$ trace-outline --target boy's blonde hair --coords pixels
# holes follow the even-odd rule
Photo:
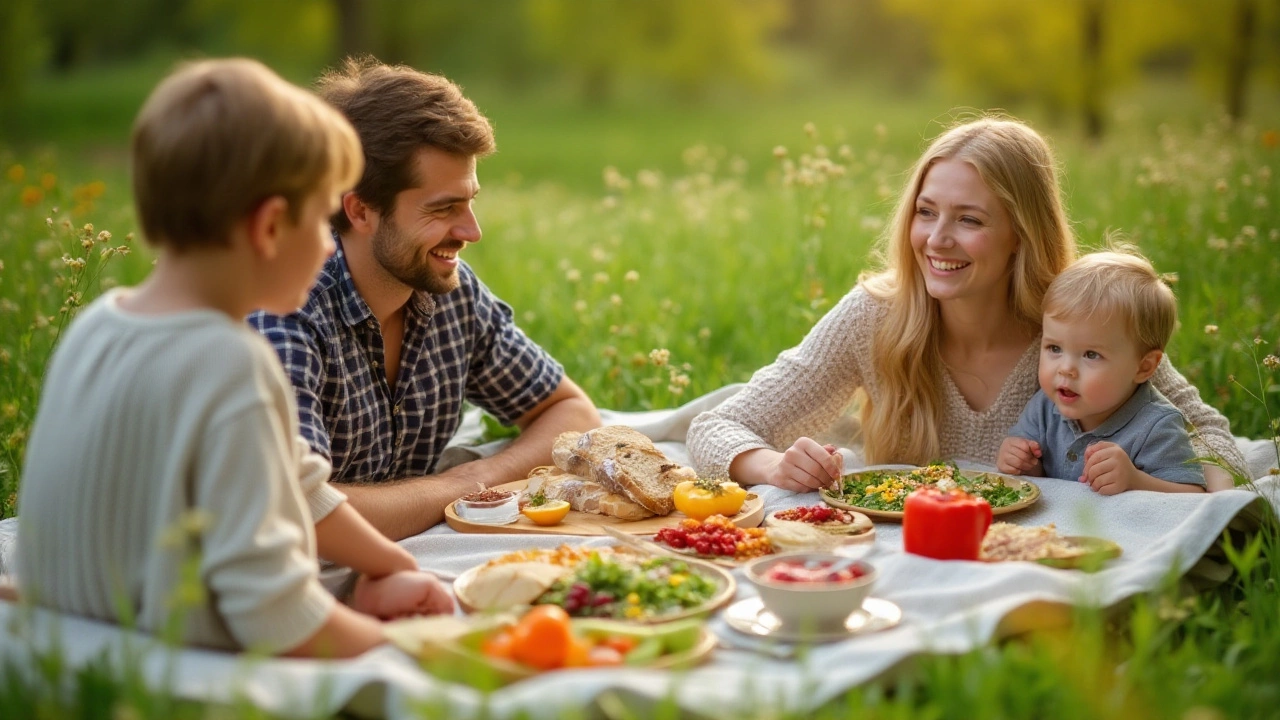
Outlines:
[[[186,63],[160,82],[145,102],[134,124],[131,146],[134,196],[139,220],[148,242],[178,250],[204,245],[224,245],[228,240],[232,226],[269,198],[280,195],[287,200],[290,218],[296,223],[306,198],[320,191],[339,191],[353,186],[363,170],[363,158],[357,134],[343,116],[314,95],[287,82],[259,62],[248,59],[223,59]]]
[[[1165,284],[1149,261],[1131,249],[1124,249],[1092,253],[1082,257],[1057,276],[1050,285],[1044,297],[1044,315],[1059,320],[1068,321],[1092,318],[1123,322],[1128,337],[1138,345],[1140,353],[1165,349],[1177,325],[1177,303],[1172,290]]]

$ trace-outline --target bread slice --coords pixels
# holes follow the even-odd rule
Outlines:
[[[583,433],[565,432],[558,437],[553,448],[553,460],[557,466],[569,473],[593,480],[607,491],[626,496],[656,515],[668,515],[674,510],[673,493],[676,483],[697,478],[692,469],[671,462],[646,436],[631,428],[623,426],[606,426]]]
[[[542,467],[532,470],[525,491],[530,495],[541,492],[548,498],[567,501],[573,510],[609,516],[630,521],[653,517],[654,513],[623,495],[610,492],[595,482],[578,476],[565,473],[558,468],[550,467]]]

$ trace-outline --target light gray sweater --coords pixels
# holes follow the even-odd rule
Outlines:
[[[873,333],[887,311],[886,303],[874,298],[858,285],[812,328],[800,345],[782,352],[774,363],[757,371],[744,389],[714,409],[695,417],[688,434],[688,449],[700,476],[727,476],[730,463],[739,454],[759,447],[785,451],[798,437],[826,434],[861,387],[873,398],[881,391],[872,361]],[[999,447],[1038,388],[1039,337],[1028,348],[1005,381],[993,405],[980,412],[972,410],[950,377],[944,373],[944,407],[940,440],[942,458],[994,465]],[[1214,454],[1239,468],[1245,467],[1244,459],[1235,443],[1225,416],[1203,402],[1198,391],[1165,358],[1150,381],[1199,432],[1193,443],[1200,455]],[[841,439],[848,446],[853,438]]]
[[[112,291],[94,303],[70,326],[51,362],[28,450],[19,501],[17,573],[23,595],[46,607],[160,634],[173,617],[180,643],[226,649],[250,648],[271,654],[297,646],[322,626],[336,601],[319,583],[313,523],[346,499],[326,482],[330,468],[299,440],[293,393],[270,346],[247,326],[213,310],[154,316],[130,314],[117,305],[125,291]],[[195,564],[197,579],[183,588],[204,592],[178,594],[187,558]]]

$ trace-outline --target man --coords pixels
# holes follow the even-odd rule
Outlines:
[[[249,320],[274,345],[296,390],[302,433],[315,451],[329,458],[351,504],[393,540],[416,534],[439,522],[448,503],[472,490],[523,478],[532,467],[549,464],[552,442],[562,432],[599,426],[599,414],[586,394],[565,375],[562,367],[513,323],[511,308],[494,296],[458,255],[482,236],[472,205],[479,189],[475,163],[496,148],[489,122],[453,83],[442,77],[361,58],[320,80],[320,95],[352,121],[367,158],[363,176],[332,219],[337,247],[302,310],[289,316],[254,313]],[[519,438],[497,455],[432,474],[438,458],[460,423],[464,399],[522,430]]]

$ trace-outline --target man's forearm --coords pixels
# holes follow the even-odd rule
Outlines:
[[[584,396],[572,396],[554,402],[543,409],[525,425],[521,433],[508,447],[491,457],[462,464],[440,474],[377,484],[341,484],[341,488],[354,508],[377,529],[395,541],[420,533],[443,520],[445,508],[458,497],[478,489],[478,485],[489,487],[525,478],[533,467],[551,464],[551,450],[555,440],[561,433],[570,430],[584,430],[600,426],[600,417],[593,404]]]

